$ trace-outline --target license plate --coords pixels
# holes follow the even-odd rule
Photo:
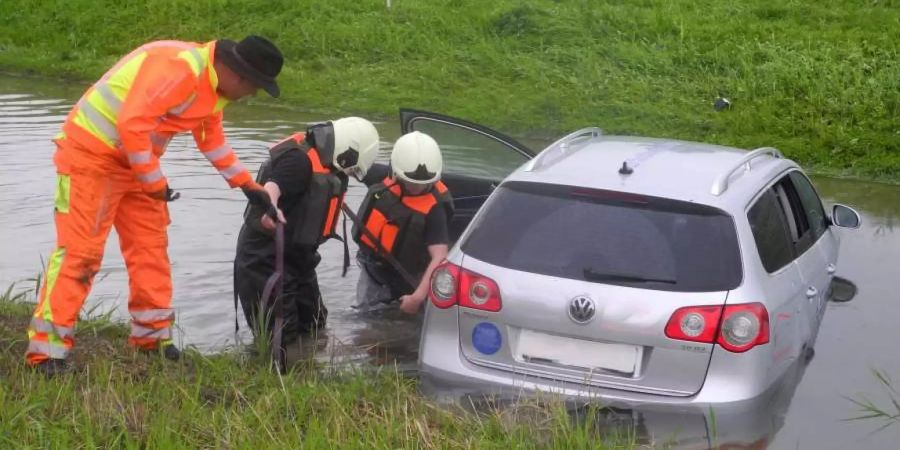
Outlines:
[[[607,343],[564,337],[524,329],[520,330],[517,348],[517,357],[523,361],[542,362],[591,369],[603,369],[626,373],[636,373],[641,356],[641,347],[632,345]]]

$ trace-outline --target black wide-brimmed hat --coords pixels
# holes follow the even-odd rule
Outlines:
[[[217,40],[215,58],[220,60],[238,74],[263,89],[273,97],[279,97],[280,91],[275,79],[282,69],[283,63],[283,56],[279,49],[270,41],[259,36],[251,35],[238,42],[226,39]]]

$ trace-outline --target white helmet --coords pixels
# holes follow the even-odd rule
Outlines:
[[[415,131],[402,136],[395,142],[391,156],[391,168],[396,178],[410,183],[423,185],[436,182],[440,179],[443,165],[441,152],[437,143],[433,138],[421,132]]]
[[[334,144],[333,165],[340,170],[352,169],[356,171],[356,176],[361,179],[373,164],[379,148],[379,135],[373,124],[368,120],[357,117],[347,117],[331,121],[334,135]]]

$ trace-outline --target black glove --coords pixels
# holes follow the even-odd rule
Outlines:
[[[168,202],[174,201],[180,198],[180,194],[172,189],[167,185],[166,185],[165,189],[160,191],[154,192],[149,193],[148,195],[153,198],[157,200]]]
[[[172,189],[168,187],[168,184],[166,187],[165,200],[167,202],[171,202],[176,200],[180,198],[180,193],[175,191]]]
[[[267,191],[259,185],[255,183],[251,184],[253,185],[241,187],[242,191],[252,206],[260,207],[265,210],[265,214],[277,222],[278,220],[277,213],[277,209],[273,203]]]

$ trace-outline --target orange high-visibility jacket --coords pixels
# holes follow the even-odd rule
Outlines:
[[[222,110],[229,101],[216,92],[218,80],[214,67],[215,41],[204,44],[176,41],[157,41],[142,46],[123,58],[86,92],[69,114],[59,138],[74,140],[83,147],[111,158],[132,170],[145,192],[161,191],[168,184],[160,169],[159,160],[171,138],[177,133],[191,131],[198,147],[233,188],[252,181],[250,174],[239,161],[224,136],[222,124]]]

